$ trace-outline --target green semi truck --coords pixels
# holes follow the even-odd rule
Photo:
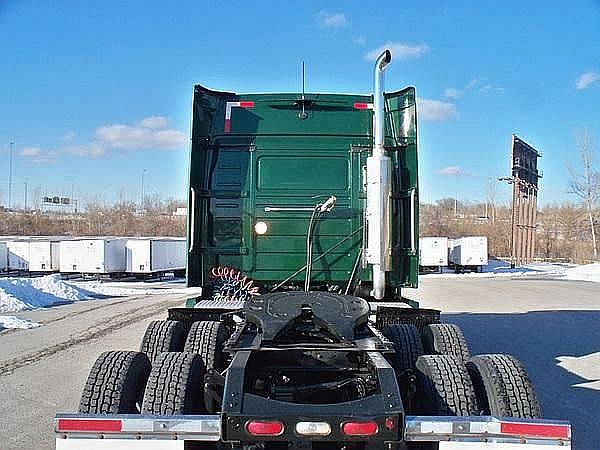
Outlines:
[[[310,449],[316,450],[433,449],[528,449],[571,448],[571,429],[568,422],[543,420],[535,393],[521,364],[512,355],[471,355],[465,338],[457,325],[440,323],[440,311],[420,308],[402,297],[402,288],[417,286],[418,260],[418,177],[416,96],[413,87],[384,94],[383,74],[392,58],[387,50],[375,62],[373,95],[329,94],[237,94],[194,87],[189,187],[188,285],[202,287],[202,296],[190,299],[185,307],[169,309],[168,319],[150,323],[138,351],[109,351],[99,356],[85,384],[78,413],[56,415],[56,449],[210,449],[255,450]]]

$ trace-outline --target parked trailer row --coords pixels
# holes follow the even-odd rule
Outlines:
[[[486,237],[478,236],[470,236],[456,239],[450,239],[446,237],[422,237],[419,241],[419,264],[422,271],[436,269],[441,272],[444,267],[449,267],[454,268],[456,272],[471,271],[481,271],[488,263],[488,245]]]
[[[81,273],[86,274],[115,274],[119,273],[150,274],[171,271],[181,271],[185,269],[186,261],[185,239],[181,238],[135,238],[97,237],[84,239],[72,238],[36,237],[22,237],[20,238],[0,238],[0,271]]]
[[[0,242],[0,272],[6,271],[8,268],[8,253],[7,246],[6,242]]]

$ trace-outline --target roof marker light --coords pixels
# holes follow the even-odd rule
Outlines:
[[[369,103],[357,102],[355,103],[354,104],[354,109],[360,110],[373,109],[373,104]]]

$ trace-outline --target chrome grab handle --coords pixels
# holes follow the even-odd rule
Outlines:
[[[410,195],[410,223],[411,237],[410,235],[411,243],[411,252],[415,252],[416,248],[415,241],[415,200],[416,188],[412,188]]]
[[[190,254],[193,250],[195,241],[195,189],[192,187],[190,187],[191,197],[191,207],[189,212],[190,216],[190,246],[188,251]]]
[[[312,207],[270,207],[268,206],[264,208],[264,212],[290,212],[307,211],[312,212],[316,208]]]

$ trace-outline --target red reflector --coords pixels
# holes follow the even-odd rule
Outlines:
[[[121,420],[89,419],[58,419],[57,431],[62,432],[118,432],[122,431],[122,424]]]
[[[394,430],[395,426],[395,421],[393,417],[388,417],[387,419],[386,417],[385,424],[386,428],[391,431]]]
[[[342,428],[342,432],[347,435],[354,436],[369,436],[377,434],[378,430],[378,426],[376,422],[370,421],[366,422],[347,422],[343,424]]]
[[[227,133],[230,132],[231,124],[231,123],[230,119],[225,119],[224,131]]]
[[[277,436],[282,434],[284,430],[284,424],[278,421],[251,421],[246,425],[246,429],[249,434],[255,436]]]
[[[362,103],[356,102],[358,103],[354,103],[354,108],[360,110],[368,109],[369,108],[369,104],[367,103]]]
[[[532,436],[567,439],[569,438],[569,427],[565,425],[549,425],[530,423],[519,423],[503,422],[501,425],[501,433],[506,434],[511,434],[527,436]]]
[[[243,108],[253,108],[254,106],[254,101],[240,101],[240,107]]]

